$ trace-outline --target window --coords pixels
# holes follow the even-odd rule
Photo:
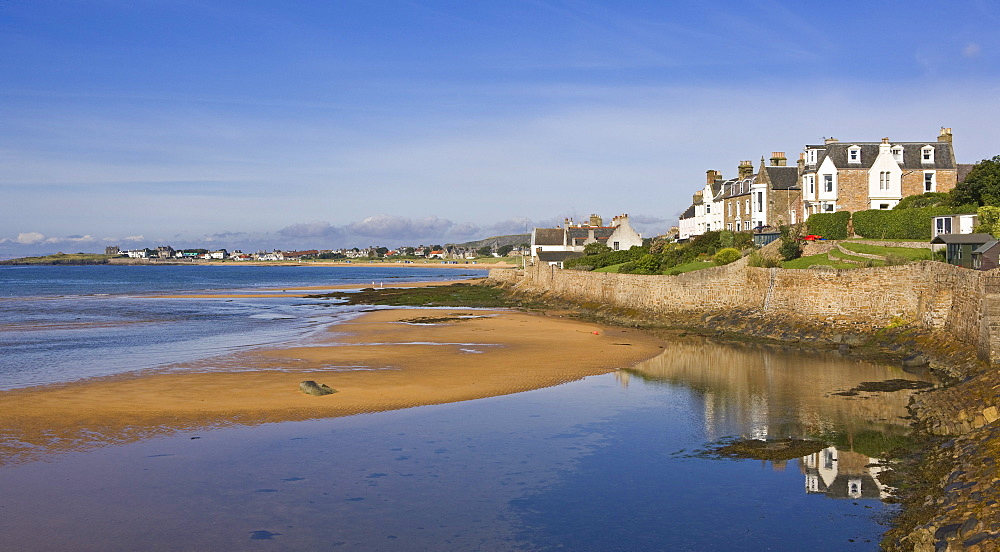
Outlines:
[[[883,210],[887,210],[890,209],[890,205],[887,203],[883,203],[879,204],[879,209]]]
[[[705,206],[705,210],[706,214],[710,214],[711,212],[711,206],[710,204],[706,204]]]
[[[832,203],[824,203],[823,206],[823,211],[826,212],[833,212],[834,210],[834,204]]]
[[[921,148],[921,159],[922,163],[934,163],[934,150],[933,146],[928,145]]]
[[[952,233],[952,221],[951,217],[939,217],[935,219],[935,227],[936,229],[935,236],[939,234],[948,234]]]
[[[903,163],[903,150],[900,146],[896,146],[892,148],[891,152],[894,159],[898,163]]]
[[[924,173],[924,192],[931,192],[935,191],[935,173],[932,171],[928,171]]]
[[[879,181],[879,191],[886,191],[890,189],[890,179],[891,173],[887,171],[883,171],[879,173],[880,180]]]
[[[827,175],[823,175],[824,179],[824,192],[833,192],[833,175],[829,174],[825,174]]]
[[[750,199],[746,199],[745,202],[745,214],[749,215],[750,213]]]
[[[758,191],[757,196],[757,211],[759,212],[763,212],[763,193],[762,191]]]
[[[809,175],[811,176],[808,176],[808,184],[809,194],[815,194],[815,178],[813,175]]]
[[[848,162],[852,164],[857,164],[861,163],[861,148],[857,146],[851,146],[848,150]]]
[[[811,149],[809,150],[808,151],[808,163],[813,164],[817,163],[816,162],[817,157],[816,150],[812,149]]]
[[[614,242],[613,243],[613,250],[617,251],[620,250],[620,242],[616,241]]]

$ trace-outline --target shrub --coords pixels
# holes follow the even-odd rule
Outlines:
[[[806,223],[807,228],[809,233],[819,235],[827,239],[840,240],[848,238],[848,223],[851,218],[851,213],[847,211],[842,211],[833,213],[818,213],[810,215]]]
[[[780,236],[781,244],[779,248],[779,253],[785,261],[790,261],[798,258],[802,255],[801,246],[789,226],[781,226],[780,228],[781,238]]]
[[[955,213],[956,209],[945,207],[928,207],[898,210],[870,210],[855,212],[852,218],[855,233],[860,236],[872,239],[930,239],[933,217]]]
[[[731,248],[724,248],[720,250],[714,255],[713,260],[714,264],[719,265],[719,266],[731,263],[741,258],[742,254],[739,250],[729,247]]]
[[[885,255],[885,266],[892,266],[905,265],[910,261],[907,258],[899,255],[891,254]]]
[[[748,265],[754,267],[772,268],[781,266],[780,259],[766,256],[757,251],[752,251],[748,257]]]

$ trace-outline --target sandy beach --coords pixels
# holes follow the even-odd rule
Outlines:
[[[341,416],[488,397],[541,388],[629,366],[660,353],[661,342],[634,330],[601,326],[567,319],[516,312],[460,309],[393,309],[372,311],[334,327],[320,342],[266,350],[255,349],[211,362],[173,366],[167,371],[0,392],[0,464],[36,459],[52,452],[83,449],[181,430]],[[310,379],[336,389],[338,393],[317,397],[300,392],[299,382]],[[419,323],[422,319],[443,319],[431,324]]]

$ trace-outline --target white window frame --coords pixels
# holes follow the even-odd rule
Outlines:
[[[921,148],[921,163],[934,163],[934,147],[930,145],[927,145]]]
[[[936,192],[936,171],[925,171],[923,184],[924,188],[924,192]]]
[[[809,150],[808,151],[808,163],[811,164],[815,164],[816,162],[817,156],[816,151],[815,149],[811,149]]]
[[[835,204],[832,202],[824,202],[822,205],[822,212],[834,212],[835,210]]]
[[[893,146],[891,150],[892,155],[894,159],[897,163],[902,164],[903,162],[903,148],[900,146]]]
[[[834,187],[834,176],[831,174],[824,174],[824,181],[823,185],[824,189],[824,193],[833,193]]]
[[[848,163],[853,164],[861,164],[861,148],[858,146],[852,146],[848,148]]]

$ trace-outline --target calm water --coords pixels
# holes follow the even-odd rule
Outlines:
[[[356,307],[331,307],[329,301],[288,298],[182,299],[149,298],[155,294],[231,291],[238,294],[280,293],[286,287],[355,285],[366,287],[412,281],[433,281],[485,276],[484,270],[396,267],[374,268],[353,267],[155,266],[77,266],[5,267],[0,269],[0,390],[140,371],[223,354],[244,347],[281,344],[305,337],[362,310]]]
[[[884,492],[870,454],[882,443],[905,435],[905,393],[834,396],[860,382],[912,376],[899,370],[831,355],[687,339],[668,344],[664,354],[627,371],[517,395],[344,418],[229,428],[175,428],[172,435],[78,451],[40,454],[41,460],[0,467],[0,548],[15,550],[578,550],[609,551],[658,550],[876,550],[884,519],[892,511],[878,499]],[[708,459],[692,454],[723,437],[823,436],[832,445],[820,453],[779,463]]]

